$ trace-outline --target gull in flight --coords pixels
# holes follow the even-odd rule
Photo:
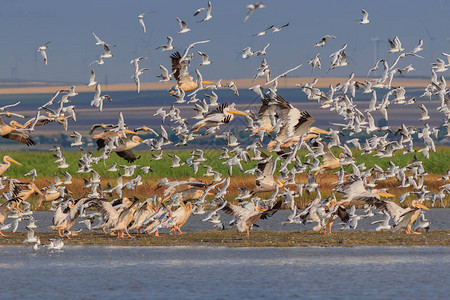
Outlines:
[[[277,27],[273,26],[273,31],[272,31],[273,33],[281,31],[281,29],[285,28],[285,27],[289,26],[289,21],[288,23],[279,27]]]
[[[207,9],[205,18],[201,21],[198,22],[206,22],[212,18],[211,12],[212,10],[212,5],[210,1],[208,1],[208,7]],[[194,14],[194,16],[198,15],[201,12],[207,8],[199,8]]]
[[[160,68],[163,72],[163,74],[156,76],[159,78],[161,78],[159,82],[163,82],[170,81],[170,80],[173,76],[174,72],[173,72],[169,74],[169,71],[162,65],[160,65]]]
[[[42,56],[44,61],[44,64],[47,65],[47,58],[46,51],[44,51],[48,48],[46,47],[51,43],[50,41],[46,43],[38,48],[38,50]]]
[[[130,64],[133,64],[134,69],[134,73],[137,73],[139,70],[139,65],[138,65],[140,60],[147,59],[147,57],[139,57],[130,61]]]
[[[360,24],[366,24],[370,22],[370,20],[368,18],[368,14],[366,10],[363,9],[361,10],[363,14],[363,19],[362,19],[357,20],[360,21]]]
[[[168,36],[167,39],[167,44],[160,45],[160,46],[155,49],[159,49],[162,48],[162,51],[170,51],[177,47],[175,47],[172,45],[173,39],[171,36]]]
[[[389,44],[391,49],[387,52],[390,53],[396,53],[401,52],[405,50],[404,48],[401,48],[401,43],[398,37],[399,36],[395,36],[393,40],[388,39]]]
[[[319,42],[315,44],[315,47],[323,47],[326,43],[327,39],[332,38],[332,39],[336,39],[336,37],[332,35],[326,35],[324,36],[323,36]]]
[[[111,54],[110,47],[109,49],[108,45],[105,44],[104,47],[104,52],[100,57],[100,59],[109,58],[113,57],[115,55]]]
[[[149,69],[150,68],[143,68],[139,70],[131,77],[133,78],[137,88],[137,93],[141,92],[140,91],[140,81],[139,76],[143,74],[143,72]]]
[[[251,4],[246,7],[249,9],[249,10],[244,18],[244,22],[246,22],[250,16],[254,13],[256,9],[263,8],[267,7],[261,2],[256,2],[258,3]]]
[[[202,58],[202,63],[199,64],[202,65],[208,65],[212,63],[213,62],[209,60],[209,56],[206,53],[198,51],[197,52]]]
[[[273,28],[275,26],[273,25],[272,25],[268,27],[262,31],[258,33],[252,35],[252,36],[256,36],[259,37],[265,35],[267,31]]]
[[[317,53],[316,56],[307,62],[309,64],[311,64],[312,68],[313,71],[315,67],[319,69],[321,69],[321,58],[319,57],[320,53]]]
[[[181,30],[177,33],[180,34],[185,33],[191,30],[192,29],[187,28],[187,24],[184,21],[177,17],[177,20],[179,24]]]
[[[98,83],[95,80],[95,72],[93,68],[91,71],[90,79],[89,77],[89,82],[87,86],[89,86],[87,87],[94,86]]]
[[[98,107],[101,112],[103,109],[103,100],[107,99],[107,100],[111,102],[112,100],[110,96],[108,95],[100,96],[101,94],[101,87],[99,83],[97,83],[96,86],[94,97],[94,98],[91,102],[91,106],[93,106]]]
[[[142,28],[144,33],[146,33],[146,27],[144,22],[143,19],[145,15],[145,14],[149,13],[153,13],[151,12],[145,12],[143,13],[142,13],[137,17],[140,24]]]
[[[301,64],[297,65],[296,67],[292,68],[281,74],[269,81],[265,83],[265,86],[270,84],[274,82],[279,79],[279,78],[284,77],[289,73],[301,67],[303,65]]]
[[[112,45],[107,43],[102,40],[93,32],[92,33],[97,42],[96,41],[96,45],[103,45],[103,46],[105,45],[114,47],[116,45]]]

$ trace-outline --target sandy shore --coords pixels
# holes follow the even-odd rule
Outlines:
[[[59,89],[66,89],[71,87],[67,85],[45,85],[42,83],[30,82],[28,87],[0,87],[0,94],[26,94],[53,93]],[[425,87],[430,81],[426,79],[412,78],[402,78],[400,79],[394,79],[392,85],[394,86],[417,87]],[[296,84],[301,83],[308,83],[313,81],[315,77],[300,77],[296,78],[283,78],[279,80],[278,88],[296,88]],[[257,84],[264,85],[264,79],[258,79],[254,81],[251,79],[222,79],[222,85],[232,80],[233,80],[240,89],[248,88]],[[160,83],[159,82],[145,83],[141,83],[141,90],[167,90],[176,83],[173,81]],[[102,85],[102,91],[130,91],[135,90],[135,85],[132,83],[114,84]],[[338,77],[324,77],[319,79],[318,83],[314,86],[321,88],[327,88],[330,84],[337,85],[335,84],[345,82],[348,78]],[[76,91],[81,92],[94,92],[95,88],[84,85],[76,85]],[[367,80],[365,78],[356,78],[353,80],[362,81]]]
[[[338,232],[331,235],[325,235],[315,232],[284,232],[262,231],[252,231],[249,239],[242,233],[232,230],[217,232],[204,232],[186,233],[182,235],[176,235],[165,233],[161,233],[160,237],[149,236],[144,234],[132,234],[133,238],[119,238],[99,233],[83,233],[65,240],[65,244],[69,246],[131,246],[135,247],[144,246],[201,246],[224,247],[308,247],[312,246],[325,247],[383,246],[450,246],[450,230],[440,231],[432,231],[418,235],[408,235],[404,233],[380,232]],[[6,232],[7,237],[0,239],[0,246],[22,246],[27,233],[12,233]],[[42,244],[48,244],[48,239],[58,236],[54,233],[35,233],[40,237]]]

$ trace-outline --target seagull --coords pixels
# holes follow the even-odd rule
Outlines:
[[[319,57],[320,53],[317,53],[316,56],[307,62],[309,64],[311,64],[312,68],[313,71],[315,67],[319,69],[321,69],[321,58]]]
[[[326,35],[324,36],[323,36],[319,42],[315,44],[315,47],[323,47],[326,43],[327,39],[332,38],[332,39],[336,39],[336,37],[332,35]]]
[[[75,138],[75,140],[72,144],[71,142],[71,147],[80,146],[84,144],[82,141],[82,135],[76,131],[73,131],[73,134],[69,136],[72,138]]]
[[[198,22],[206,22],[212,18],[211,12],[212,10],[212,6],[210,1],[208,1],[208,6],[205,18],[201,21]],[[199,14],[196,12],[198,14],[194,14],[194,16]]]
[[[45,49],[46,51],[47,47],[51,42],[50,41],[46,43],[38,48],[38,50],[42,56],[44,61],[44,64],[47,65],[47,55]]]
[[[96,86],[94,97],[94,98],[91,102],[91,106],[98,107],[100,111],[103,111],[103,101],[106,99],[111,102],[113,101],[109,95],[100,96],[101,94],[101,87],[99,83],[97,83]]]
[[[184,21],[177,17],[177,20],[179,24],[181,30],[177,33],[180,34],[182,34],[187,32],[191,30],[192,29],[187,28],[187,24]]]
[[[256,36],[259,37],[265,35],[267,31],[273,28],[275,26],[273,25],[272,25],[268,27],[262,31],[258,33],[252,35],[252,36]]]
[[[134,73],[138,73],[139,69],[139,61],[144,60],[142,59],[147,59],[147,57],[140,57],[136,58],[130,61],[130,64],[133,64],[134,69]]]
[[[104,44],[104,53],[99,57],[102,59],[106,58],[110,58],[114,56],[111,52],[109,46],[106,44]]]
[[[162,65],[159,66],[163,72],[162,74],[157,76],[159,78],[160,78],[159,82],[163,82],[170,81],[170,80],[173,76],[174,72],[173,72],[169,74],[169,71]]]
[[[143,68],[139,70],[131,77],[133,78],[136,85],[137,91],[138,94],[140,91],[140,81],[139,76],[143,74],[144,71],[149,70],[149,68]]]
[[[87,87],[94,86],[98,83],[95,80],[95,72],[93,68],[91,71],[90,79],[89,77],[89,82],[87,86],[89,86]]]
[[[202,57],[202,63],[199,64],[202,65],[208,65],[212,63],[213,62],[209,60],[209,56],[206,53],[199,51],[196,52]]]
[[[398,37],[399,36],[395,36],[393,40],[388,39],[388,41],[390,45],[390,51],[389,49],[388,53],[396,53],[401,52],[405,50],[404,48],[401,48],[401,43]]]
[[[97,42],[96,41],[96,45],[110,46],[114,47],[116,45],[112,45],[107,43],[102,40],[93,32],[92,33]]]
[[[424,104],[420,104],[419,107],[421,111],[421,118],[418,120],[423,121],[430,119],[430,116],[428,115],[428,111],[425,106]]]
[[[167,36],[167,42],[168,40],[167,44],[164,44],[159,46],[154,50],[162,48],[162,51],[169,51],[174,49],[175,47],[172,45],[173,39],[171,36]]]
[[[357,20],[360,21],[360,24],[366,24],[370,22],[370,20],[368,18],[368,14],[366,10],[363,9],[361,10],[363,14],[363,19],[362,19]]]
[[[244,18],[244,22],[246,22],[250,16],[254,13],[256,9],[263,8],[267,7],[261,2],[256,2],[258,3],[251,4],[246,7],[249,9],[249,10]]]
[[[146,33],[146,28],[145,24],[143,20],[144,17],[147,12],[143,12],[145,13],[142,13],[137,17],[140,24],[142,28],[144,33]]]
[[[277,27],[273,26],[273,31],[272,31],[273,33],[281,31],[281,29],[285,28],[285,27],[289,26],[289,23],[286,24],[279,27]]]

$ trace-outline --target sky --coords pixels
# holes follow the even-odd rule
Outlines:
[[[3,2],[0,13],[1,59],[0,80],[18,80],[54,81],[77,84],[88,82],[90,71],[88,65],[102,54],[104,48],[96,45],[91,32],[95,32],[101,39],[118,46],[111,49],[114,57],[106,61],[104,65],[95,67],[98,81],[102,83],[131,83],[132,67],[129,63],[131,59],[141,56],[149,57],[139,65],[151,69],[140,77],[142,82],[156,82],[160,73],[159,64],[170,67],[170,53],[154,49],[165,42],[168,35],[174,37],[174,45],[182,52],[189,43],[207,39],[212,42],[196,46],[193,50],[207,53],[214,64],[199,67],[200,59],[198,55],[192,62],[191,70],[198,68],[206,80],[254,77],[262,57],[241,58],[242,51],[246,46],[258,51],[269,42],[266,58],[275,76],[299,64],[304,65],[290,75],[295,76],[347,76],[352,72],[364,77],[373,65],[375,59],[385,58],[392,64],[397,55],[386,53],[389,49],[387,40],[398,36],[406,50],[413,50],[420,38],[424,40],[423,59],[408,57],[401,61],[400,68],[412,63],[416,70],[409,75],[430,77],[431,63],[444,52],[450,52],[450,20],[449,16],[450,2],[441,0],[421,1],[402,0],[390,1],[290,1],[284,0],[262,1],[268,7],[257,10],[244,24],[243,19],[252,1],[232,0],[212,0],[212,19],[204,23],[198,23],[205,15],[192,16],[196,9],[207,6],[207,0],[174,1],[104,0],[51,1],[16,0]],[[336,69],[326,73],[330,60],[329,55],[344,45],[348,43],[347,52],[349,66]],[[260,38],[251,36],[272,25],[281,26],[288,22],[289,26],[276,33],[269,32]],[[307,63],[318,52],[322,58],[322,70],[313,72]],[[49,64],[45,67],[37,47],[51,40],[47,52]],[[325,34],[335,35],[337,39],[331,40],[322,48],[315,48],[314,44]],[[178,35],[179,28],[176,17],[183,19],[192,31]],[[368,11],[371,22],[361,26],[356,20],[362,17],[361,8]],[[143,32],[136,17],[143,12],[150,12],[144,18],[148,33]],[[377,46],[378,54],[375,58],[374,51]],[[372,38],[379,38],[377,43]]]

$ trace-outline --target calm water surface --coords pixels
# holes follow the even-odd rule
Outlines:
[[[446,299],[450,291],[447,275],[450,268],[450,249],[438,247],[417,248],[375,247],[340,248],[241,248],[237,249],[197,247],[147,248],[113,247],[68,247],[62,252],[49,253],[45,252],[32,253],[30,248],[20,247],[1,247],[0,252],[0,276],[2,299],[15,298],[19,299],[28,298],[53,299],[64,297],[71,299],[107,298],[148,299],[277,299],[299,298],[304,299],[394,299]]]

